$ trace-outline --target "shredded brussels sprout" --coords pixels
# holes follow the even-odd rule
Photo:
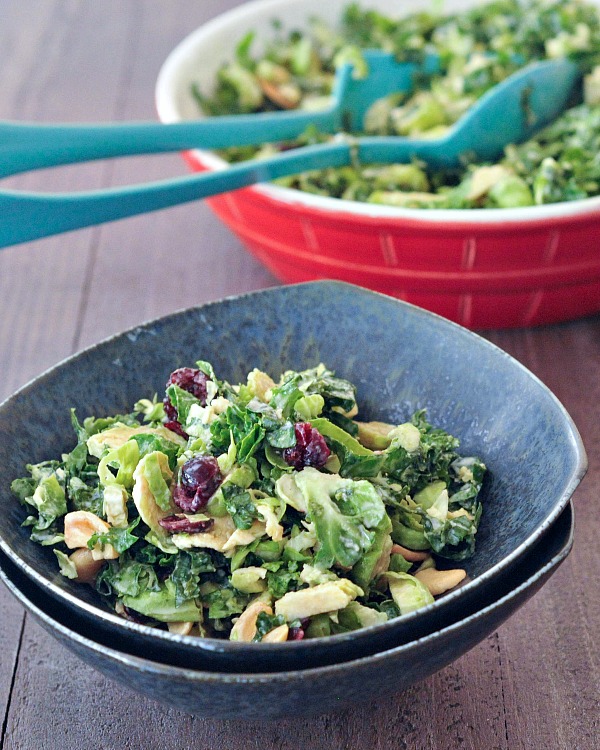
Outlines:
[[[473,554],[482,508],[480,493],[486,469],[480,458],[460,456],[458,439],[431,425],[420,410],[402,425],[358,421],[355,385],[321,365],[307,370],[285,372],[277,381],[255,368],[244,383],[233,385],[219,379],[204,361],[170,374],[163,401],[139,399],[132,413],[106,418],[88,417],[81,423],[71,414],[78,444],[61,458],[27,466],[29,476],[15,480],[11,488],[26,510],[32,540],[54,548],[51,561],[65,577],[92,585],[122,616],[181,633],[250,641],[280,641],[340,633],[383,621],[426,605],[465,577],[463,569],[437,570],[436,560],[462,561]]]
[[[600,194],[599,158],[600,78],[600,13],[596,5],[580,0],[497,0],[456,15],[441,16],[432,9],[396,19],[352,3],[345,8],[339,29],[332,29],[319,19],[311,19],[309,31],[284,34],[280,28],[259,57],[251,53],[255,34],[251,31],[238,43],[233,61],[220,69],[212,96],[205,96],[195,84],[191,90],[201,108],[208,116],[299,108],[311,110],[322,107],[331,93],[336,66],[351,61],[358,72],[366,72],[362,49],[381,48],[394,54],[401,60],[421,61],[430,52],[440,56],[440,71],[435,74],[418,76],[412,95],[393,94],[373,104],[365,119],[365,132],[371,134],[428,137],[442,136],[484,92],[530,61],[567,56],[577,62],[584,76],[582,89],[574,96],[573,107],[527,143],[508,146],[499,164],[464,163],[458,170],[431,170],[423,163],[380,165],[359,165],[313,171],[278,179],[279,185],[333,198],[410,208],[503,208],[540,205],[589,197]],[[234,162],[328,140],[332,137],[310,128],[293,142],[231,148],[220,152],[227,161]]]

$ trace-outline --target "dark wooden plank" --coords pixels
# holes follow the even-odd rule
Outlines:
[[[25,615],[23,609],[2,585],[0,589],[0,608],[3,626],[0,630],[0,748],[9,709],[18,656],[21,646],[21,640],[23,632]]]
[[[597,644],[586,631],[586,620],[581,611],[580,597],[572,595],[579,589],[581,576],[572,558],[545,587],[500,633],[500,637],[507,718],[507,731],[510,748],[551,747],[560,750],[596,747],[599,735],[600,683],[598,676],[598,653]]]
[[[100,25],[101,10],[80,2],[48,2],[37,5],[33,13],[31,4],[6,0],[0,11],[0,118],[51,121],[71,118],[108,119],[116,116],[117,108],[114,98],[127,46],[126,27],[119,36],[108,32],[112,38],[100,40],[91,31]],[[25,382],[72,352],[97,230],[86,230],[70,237],[68,242],[60,237],[7,249],[0,253],[0,400]],[[4,718],[23,625],[23,612],[5,589],[0,588],[2,619],[0,686],[0,717]],[[7,186],[40,189],[71,190],[102,185],[107,173],[89,166],[76,169],[55,170],[50,184],[44,173],[27,175],[6,181]],[[111,49],[100,73],[94,64],[100,42]],[[89,39],[80,35],[80,16],[85,10],[88,14]],[[79,80],[85,96],[72,97],[74,79]],[[71,64],[65,65],[70,56]]]
[[[264,723],[260,722],[218,721],[191,717],[184,712],[167,708],[141,697],[100,675],[59,645],[34,623],[29,623],[25,636],[4,748],[10,750],[45,747],[60,748],[67,744],[76,748],[117,747],[134,750],[142,746],[158,750],[178,750],[182,747],[209,747],[213,750],[247,750],[253,746],[270,750],[292,750],[297,747],[384,750],[391,748],[418,750],[452,750],[457,747],[486,748],[507,747],[502,741],[503,722],[489,712],[480,699],[488,692],[473,692],[484,682],[485,670],[480,669],[498,649],[493,636],[464,658],[435,677],[390,699],[369,702],[354,709],[313,718]],[[463,691],[479,696],[477,701],[459,699]],[[49,690],[52,696],[52,705],[62,707],[59,713],[48,705]],[[462,669],[470,660],[474,668]],[[453,700],[445,699],[447,691]]]
[[[416,750],[450,750],[456,748],[596,748],[598,732],[598,651],[596,645],[600,616],[598,590],[598,516],[594,507],[600,480],[595,464],[576,498],[578,529],[574,554],[543,591],[495,634],[446,669],[400,695],[315,719],[262,724],[204,720],[155,704],[106,679],[75,658],[34,623],[27,621],[16,671],[14,667],[22,630],[22,610],[0,589],[4,628],[0,638],[0,716],[11,699],[2,748],[76,747],[237,748],[412,748]],[[0,391],[5,394],[68,353],[123,328],[182,307],[275,283],[202,204],[195,204],[2,251],[0,261]],[[194,27],[222,9],[239,4],[234,0],[132,4],[109,0],[97,5],[77,0],[36,4],[35,15],[23,0],[5,0],[0,11],[0,117],[46,120],[110,120],[154,117],[153,86],[160,64],[173,45]],[[598,462],[600,434],[591,406],[599,402],[600,320],[593,320],[529,331],[500,332],[489,336],[540,376],[560,397],[578,423],[591,458]],[[9,183],[32,189],[76,189],[168,177],[185,171],[179,157],[166,155],[56,170],[51,177],[44,173],[16,178]]]
[[[199,202],[114,223],[102,229],[79,345],[87,345],[105,335],[160,315],[228,295],[273,285],[277,281],[244,250],[241,244],[213,215],[206,204]],[[218,7],[225,8],[236,2],[195,4],[183,13],[173,13],[173,5],[153,4],[143,6],[136,38],[132,40],[131,65],[128,71],[127,90],[136,94],[123,96],[122,119],[154,119],[154,86],[161,65],[171,49],[187,34],[215,13]],[[187,167],[178,155],[164,155],[159,157],[142,157],[118,161],[114,164],[113,183],[118,184],[158,180],[187,173]],[[98,314],[104,307],[108,293],[114,308],[109,315]]]
[[[76,329],[77,311],[81,305],[81,291],[93,232],[82,233],[68,248],[61,237],[0,252],[0,342],[0,400],[35,375],[71,352]],[[52,119],[65,111],[65,101],[70,99],[69,70],[64,69],[64,49],[73,49],[73,64],[77,66],[77,17],[81,3],[46,2],[33,10],[31,4],[6,1],[1,9],[0,38],[0,117],[10,119]],[[2,587],[0,594],[3,626],[0,647],[2,651],[0,670],[0,718],[5,716],[23,622],[23,611]],[[38,174],[7,181],[8,185],[42,189],[43,183]],[[63,172],[55,176],[55,186],[59,189],[77,189],[75,174]],[[104,75],[107,85],[116,81],[119,49],[115,45],[115,64],[107,66]],[[110,88],[98,93],[98,103],[110,110]]]
[[[434,713],[434,735],[432,747],[461,748],[476,750],[483,748],[507,748],[503,702],[503,688],[500,651],[497,634],[493,634],[463,657],[433,677],[436,688],[431,703]],[[428,710],[425,704],[421,711]]]
[[[600,488],[600,475],[597,462],[600,451],[600,426],[597,419],[597,406],[600,395],[598,368],[600,361],[600,319],[596,317],[587,320],[542,328],[524,332],[501,332],[490,337],[525,364],[557,395],[571,415],[579,429],[590,460],[589,472],[575,495],[576,536],[573,552],[556,575],[540,593],[500,631],[507,717],[507,731],[511,747],[520,748],[534,747],[578,748],[596,747],[600,734],[600,658],[597,641],[600,624],[600,601],[597,594],[600,575],[600,557],[597,552],[597,540],[600,533],[600,520],[597,510],[597,499]]]
[[[181,726],[190,725],[191,720],[174,710],[169,711],[151,701],[140,698],[134,693],[121,688],[88,666],[61,646],[35,623],[29,620],[23,643],[10,717],[3,748],[73,747],[84,748],[172,748],[185,746],[177,743],[183,739],[179,733],[167,731],[173,719]],[[186,738],[191,742],[189,730]]]

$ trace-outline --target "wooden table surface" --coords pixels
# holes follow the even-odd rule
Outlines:
[[[560,398],[578,425],[589,456],[590,471],[575,495],[577,530],[573,553],[545,587],[494,634],[452,665],[393,699],[314,719],[265,724],[199,719],[145,699],[96,673],[47,635],[4,588],[0,586],[0,748],[94,748],[220,749],[326,748],[364,750],[407,747],[412,750],[497,749],[593,750],[600,747],[600,519],[598,496],[600,489],[600,316],[536,329],[495,332],[487,335],[537,374]],[[0,400],[31,378],[68,355],[115,332],[160,315],[227,295],[278,284],[201,203],[189,205],[0,251]],[[143,3],[114,0],[0,0],[0,118],[43,122],[154,119],[153,90],[158,69],[172,47],[197,26],[240,0],[147,0]],[[139,182],[182,174],[186,169],[177,154],[105,162],[25,175],[5,181],[4,186],[34,190],[73,190]]]

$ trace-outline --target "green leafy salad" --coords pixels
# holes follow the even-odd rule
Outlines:
[[[249,641],[277,642],[335,634],[378,623],[425,606],[466,577],[465,571],[436,561],[461,561],[472,555],[482,510],[480,492],[486,468],[480,459],[458,454],[458,439],[429,424],[422,409],[403,425],[359,421],[354,386],[322,365],[300,372],[286,371],[277,382],[255,368],[244,383],[233,385],[218,378],[209,362],[199,361],[195,367],[181,367],[170,374],[164,398],[141,399],[130,414],[80,420],[71,412],[78,444],[61,458],[27,466],[29,476],[14,480],[12,489],[29,513],[23,525],[31,528],[31,540],[53,548],[61,575],[92,585],[123,617],[185,634]]]
[[[361,50],[380,48],[395,54],[399,60],[423,61],[430,52],[439,55],[440,67],[438,73],[416,77],[413,93],[391,95],[373,104],[365,119],[365,134],[434,138],[443,135],[483,93],[530,61],[567,56],[577,62],[584,76],[584,85],[574,98],[573,107],[526,144],[508,145],[504,157],[497,164],[465,162],[461,169],[433,171],[417,160],[410,164],[360,165],[314,171],[279,179],[277,184],[324,196],[403,207],[431,208],[499,208],[540,205],[600,195],[600,11],[596,5],[580,0],[496,0],[452,16],[426,10],[396,19],[352,3],[344,10],[339,30],[331,28],[319,19],[311,19],[309,31],[284,33],[275,22],[275,37],[257,54],[252,54],[254,34],[251,30],[238,44],[233,61],[220,68],[212,96],[205,96],[195,84],[191,90],[203,111],[210,116],[299,108],[314,111],[328,104],[337,65],[352,61],[356,74],[365,74],[366,64]],[[332,137],[310,128],[297,141],[227,149],[220,154],[230,162],[273,155],[281,150],[326,141]]]

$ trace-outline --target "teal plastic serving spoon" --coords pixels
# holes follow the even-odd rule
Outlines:
[[[310,124],[325,134],[345,130],[360,131],[367,111],[375,101],[394,92],[411,92],[416,74],[431,74],[439,71],[439,56],[430,54],[419,66],[413,62],[398,62],[393,55],[377,50],[368,50],[363,53],[368,70],[364,77],[355,77],[352,64],[341,65],[336,72],[330,106],[319,111],[295,110],[208,118],[201,120],[166,124],[158,122],[42,125],[34,123],[0,122],[0,178],[36,169],[112,157],[185,150],[194,148],[217,149],[231,146],[254,145],[297,138]]]
[[[362,163],[402,163],[418,158],[433,168],[459,166],[466,158],[487,161],[498,159],[507,143],[521,143],[558,116],[567,105],[580,74],[575,63],[562,59],[532,63],[488,91],[442,138],[429,140],[397,137],[348,137],[328,143],[284,152],[270,158],[250,160],[218,171],[147,184],[72,194],[46,194],[11,191],[0,192],[0,248],[54,234],[161,209],[304,171]],[[258,142],[247,135],[241,117],[231,117],[191,123],[99,126],[54,126],[55,147],[48,150],[39,141],[36,148],[44,153],[35,158],[35,149],[27,149],[28,165],[20,169],[15,161],[9,174],[40,167],[135,153],[153,153],[197,147],[209,148]],[[310,113],[310,122],[330,132],[336,131],[345,112],[361,119],[373,100],[405,87],[410,91],[415,70],[395,63],[406,76],[399,84],[388,80],[376,96],[355,85],[350,65],[340,69],[336,94],[338,103],[328,113]],[[214,125],[201,144],[183,129],[202,125]],[[153,128],[133,142],[122,142],[118,130]],[[292,137],[291,130],[297,135],[307,125],[298,121],[280,127],[289,135],[279,135],[274,140]],[[116,132],[109,144],[103,144],[98,129]],[[60,133],[61,128],[82,141],[69,147],[69,139]],[[157,139],[162,130],[181,127],[180,132],[162,136],[160,143]],[[229,130],[224,136],[218,130],[219,122],[226,120]],[[345,99],[346,87],[355,92],[356,102],[351,106],[352,95]],[[12,145],[0,151],[15,153],[15,139]],[[268,141],[264,127],[257,141]],[[46,129],[51,126],[14,126]],[[246,122],[262,115],[243,117]],[[281,116],[308,113],[277,113]],[[140,131],[130,130],[127,138]],[[66,151],[61,152],[60,137]],[[391,57],[381,52],[381,59]],[[90,129],[89,139],[84,135]]]

